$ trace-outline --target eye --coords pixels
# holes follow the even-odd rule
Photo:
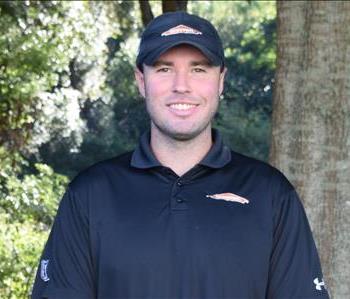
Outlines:
[[[203,68],[199,67],[195,67],[195,69],[194,67],[192,71],[195,73],[201,73],[207,71]]]
[[[157,72],[167,73],[170,72],[170,68],[166,67],[162,67],[162,68],[157,69]]]

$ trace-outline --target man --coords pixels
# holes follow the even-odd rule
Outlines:
[[[73,298],[129,299],[141,298],[164,299],[186,298],[295,299],[328,298],[314,241],[301,203],[294,189],[284,176],[271,166],[231,151],[224,145],[219,133],[211,128],[211,122],[217,109],[226,73],[222,43],[214,27],[207,20],[182,12],[163,14],[152,21],[143,34],[137,59],[136,80],[151,120],[151,129],[141,139],[135,151],[95,165],[78,175],[70,184],[61,202],[54,225],[40,262],[32,298],[66,299]]]

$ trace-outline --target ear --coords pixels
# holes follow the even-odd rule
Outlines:
[[[145,98],[145,84],[144,75],[136,66],[134,73],[138,89],[141,95]]]
[[[223,91],[224,87],[224,83],[226,74],[227,73],[227,69],[226,67],[221,71],[219,81],[219,95],[221,95]]]

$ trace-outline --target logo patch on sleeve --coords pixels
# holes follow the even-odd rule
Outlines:
[[[47,272],[48,268],[49,260],[41,260],[40,267],[40,275],[41,279],[45,282],[49,281],[50,279],[48,275],[48,270]]]

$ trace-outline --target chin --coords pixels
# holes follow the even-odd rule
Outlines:
[[[168,136],[175,140],[180,141],[186,141],[194,139],[195,137],[199,135],[200,134],[188,133],[175,133],[170,136]]]
[[[206,127],[204,128],[195,130],[183,131],[167,130],[163,128],[158,128],[161,133],[166,136],[174,140],[179,141],[187,141],[195,139],[198,136],[205,131]]]

